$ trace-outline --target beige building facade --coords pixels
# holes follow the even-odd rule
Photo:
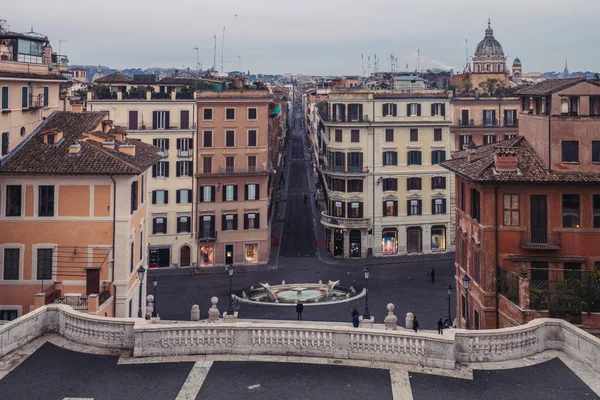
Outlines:
[[[146,188],[148,199],[148,216],[146,224],[150,268],[165,267],[190,267],[197,264],[197,244],[194,233],[196,228],[194,221],[195,163],[193,148],[196,140],[196,103],[194,99],[179,99],[174,95],[166,99],[131,99],[119,97],[119,99],[99,99],[91,97],[88,101],[88,111],[107,111],[114,124],[127,128],[127,137],[158,147],[161,158],[150,170]]]
[[[450,95],[444,91],[414,91],[331,91],[329,98],[327,115],[321,115],[324,126],[321,150],[325,156],[321,167],[324,178],[327,206],[321,221],[326,231],[326,247],[332,255],[340,257],[365,257],[370,253],[376,256],[387,256],[410,253],[428,253],[452,250],[454,245],[449,209],[452,203],[452,186],[449,174],[438,165],[450,154]]]
[[[227,91],[223,92],[198,92],[198,136],[196,151],[198,160],[196,173],[197,183],[196,211],[198,250],[198,265],[202,267],[225,265],[264,264],[268,262],[270,247],[270,228],[268,211],[270,201],[269,184],[272,172],[269,154],[269,106],[271,99],[266,91]]]

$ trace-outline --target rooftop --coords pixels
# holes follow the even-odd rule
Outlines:
[[[534,85],[530,85],[524,86],[516,91],[516,94],[522,96],[546,96],[575,85],[582,82],[588,82],[600,86],[600,82],[584,79],[586,78],[569,78],[567,79],[551,79],[543,81]]]

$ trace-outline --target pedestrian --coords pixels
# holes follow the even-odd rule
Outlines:
[[[430,272],[429,274],[431,278],[431,282],[434,283],[435,281],[435,272],[434,268],[431,268]]]
[[[414,316],[413,323],[413,329],[415,332],[415,333],[417,332],[419,327],[419,323],[417,318],[418,317]]]
[[[440,318],[437,323],[438,332],[439,334],[443,334],[444,323],[443,322],[441,318]]]
[[[307,196],[308,195],[304,194],[304,201],[303,199],[305,205],[307,202]]]
[[[451,326],[449,318],[446,316],[444,319],[443,326],[444,324],[444,329],[451,328]]]
[[[354,307],[351,314],[352,316],[352,322],[354,327],[357,328],[359,327],[359,314],[358,310]]]
[[[298,301],[297,306],[296,304],[297,320],[302,320],[302,314],[304,306],[303,305],[301,301]]]

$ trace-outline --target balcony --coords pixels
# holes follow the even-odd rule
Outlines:
[[[485,127],[497,127],[498,125],[498,120],[496,119],[484,119],[482,125]]]
[[[369,172],[368,167],[358,166],[341,166],[329,165],[325,165],[323,169],[326,172],[337,174],[368,174]]]
[[[202,232],[197,232],[196,237],[199,243],[200,242],[207,243],[212,242],[216,242],[217,238],[217,231],[200,231]]]
[[[529,250],[560,250],[562,247],[562,238],[560,232],[546,233],[526,232],[522,232],[521,237],[520,244],[521,248]]]
[[[239,167],[224,167],[214,168],[209,172],[200,172],[196,173],[196,177],[216,176],[231,175],[267,175],[271,173],[270,169],[260,166],[245,167],[247,168]]]
[[[190,150],[177,150],[177,153],[178,157],[187,158],[192,156],[192,151]]]
[[[338,228],[370,228],[370,218],[351,218],[335,217],[327,215],[324,210],[321,214],[321,224],[327,227]]]
[[[504,127],[517,127],[519,126],[518,119],[513,119],[515,120],[505,120],[504,123]]]
[[[343,115],[330,116],[327,114],[320,114],[323,121],[331,122],[336,123],[356,123],[369,122],[370,120],[369,115],[347,115],[349,116]]]
[[[474,125],[474,120],[470,119],[471,120],[462,120],[462,119],[458,121],[458,126],[463,127],[473,127]]]

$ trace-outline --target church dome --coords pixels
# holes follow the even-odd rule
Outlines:
[[[515,58],[513,62],[513,66],[520,66],[521,64],[521,62],[519,58],[517,58],[519,57]]]
[[[504,56],[504,52],[502,47],[500,43],[495,39],[493,34],[493,30],[490,25],[490,21],[488,21],[488,27],[485,32],[485,36],[483,40],[477,45],[475,53],[475,57],[488,56]]]

